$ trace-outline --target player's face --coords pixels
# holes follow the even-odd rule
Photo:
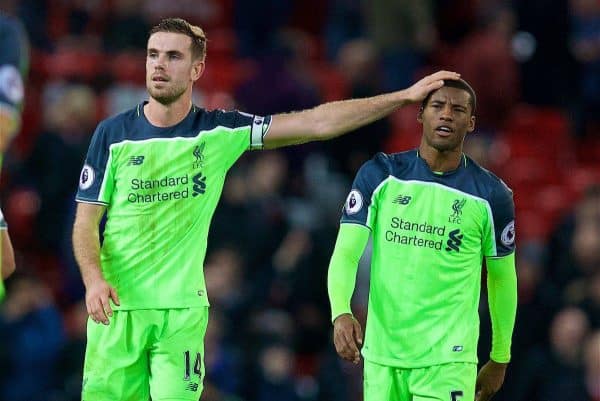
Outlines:
[[[423,125],[423,137],[427,145],[441,152],[453,150],[460,148],[467,133],[473,131],[475,126],[475,118],[472,114],[471,106],[469,104],[470,94],[462,89],[444,86],[433,93],[424,108],[419,114],[418,119]]]
[[[159,32],[152,34],[148,41],[146,64],[146,84],[150,96],[159,102],[166,105],[173,103],[185,93],[191,90],[194,81],[198,79],[203,72],[204,62],[199,60],[193,60],[191,50],[191,38],[183,34],[167,32]]]

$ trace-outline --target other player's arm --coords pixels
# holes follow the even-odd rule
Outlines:
[[[340,227],[329,267],[327,284],[334,328],[333,340],[336,350],[341,357],[356,364],[360,361],[359,347],[363,340],[361,326],[352,314],[350,303],[355,287],[356,277],[359,261],[367,244],[370,233],[369,229],[363,225],[343,223]]]
[[[486,257],[487,273],[488,301],[492,326],[492,348],[489,361],[480,370],[477,380],[477,386],[476,401],[485,401],[490,400],[503,384],[506,370],[511,356],[510,352],[512,336],[515,321],[517,304],[517,283],[514,252],[504,257]]]
[[[439,71],[422,79],[407,89],[367,98],[338,101],[323,104],[305,111],[274,115],[269,128],[264,137],[264,146],[269,149],[312,141],[330,139],[349,132],[379,119],[389,114],[398,108],[408,104],[422,101],[428,93],[443,86],[443,80],[459,79],[460,75],[456,73],[447,71]]]
[[[7,228],[2,228],[4,229],[0,229],[2,245],[1,256],[2,257],[1,266],[2,279],[5,279],[11,275],[15,271],[16,265],[14,256],[14,252],[10,237]]]
[[[89,316],[97,323],[101,322],[108,326],[112,310],[109,303],[109,299],[119,306],[119,300],[115,289],[108,284],[103,276],[100,264],[100,253],[99,224],[106,208],[102,205],[87,203],[78,203],[72,237],[74,254],[80,269],[82,277],[86,290],[86,305]]]

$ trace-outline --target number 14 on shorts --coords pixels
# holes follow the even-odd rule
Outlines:
[[[184,351],[184,380],[189,382],[192,372],[192,365],[190,355],[190,351]],[[193,364],[193,373],[199,377],[201,377],[201,369],[202,361],[201,354],[197,352],[195,360]]]
[[[450,393],[451,399],[451,401],[460,401],[460,396],[462,399],[463,393],[463,391],[453,391]]]

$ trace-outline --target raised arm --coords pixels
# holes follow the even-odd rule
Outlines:
[[[459,79],[460,75],[456,73],[447,71],[439,71],[422,79],[407,89],[367,98],[338,101],[322,104],[312,109],[291,113],[274,115],[269,129],[264,138],[264,146],[269,149],[319,140],[327,140],[349,132],[386,116],[398,108],[408,104],[422,101],[428,93],[443,86],[443,80]]]
[[[103,205],[84,203],[78,203],[72,238],[74,254],[80,269],[83,281],[86,288],[86,305],[88,313],[96,323],[102,322],[108,326],[112,310],[109,303],[110,298],[115,304],[119,304],[117,293],[105,280],[102,273],[100,262],[99,223],[106,209]]]

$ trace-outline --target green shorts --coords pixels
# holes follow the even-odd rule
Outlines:
[[[474,401],[475,387],[477,368],[475,363],[450,363],[423,368],[405,369],[377,364],[364,360],[364,401],[379,401],[383,400],[406,401]]]
[[[115,311],[108,326],[96,324],[89,318],[87,328],[87,344],[84,368],[82,401],[148,401],[152,396],[152,401],[198,401],[203,388],[204,366],[204,340],[208,319],[208,307],[200,308],[153,310],[133,310]]]

